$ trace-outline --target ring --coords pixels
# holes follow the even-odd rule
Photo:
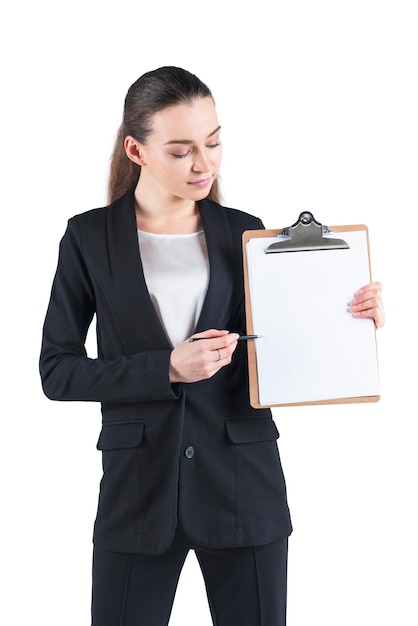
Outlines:
[[[221,360],[221,354],[220,349],[217,349],[219,357],[219,359],[217,360]]]

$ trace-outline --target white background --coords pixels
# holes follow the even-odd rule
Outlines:
[[[1,152],[2,392],[1,515],[2,625],[85,626],[89,625],[91,538],[100,474],[100,457],[95,447],[100,425],[99,406],[50,402],[42,394],[37,369],[42,325],[57,258],[58,244],[69,216],[104,204],[109,159],[127,88],[141,73],[165,64],[183,65],[208,83],[214,93],[223,130],[224,157],[222,175],[225,204],[259,215],[269,229],[291,225],[305,209],[326,225],[364,223],[369,227],[374,278],[383,281],[388,325],[378,333],[382,399],[376,404],[280,409],[273,413],[282,436],[279,441],[295,532],[290,540],[288,626],[416,626],[418,622],[417,593],[417,437],[416,228],[418,147],[417,24],[413,0],[335,0],[171,2],[83,1],[68,3],[24,1],[4,4],[0,17],[1,75]],[[201,575],[191,554],[182,575],[170,626],[210,625]]]

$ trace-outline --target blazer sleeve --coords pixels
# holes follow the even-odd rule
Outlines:
[[[42,343],[39,366],[43,390],[46,396],[54,400],[113,402],[128,402],[177,399],[179,387],[170,383],[168,373],[171,350],[146,351],[131,355],[108,359],[100,358],[93,359],[87,356],[85,345],[86,335],[96,310],[94,290],[84,260],[82,251],[75,225],[70,220],[66,231],[60,243],[58,264],[52,287],[50,299],[43,328]]]

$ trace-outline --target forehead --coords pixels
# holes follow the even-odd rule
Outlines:
[[[152,118],[152,131],[150,136],[159,141],[164,143],[175,140],[183,140],[198,141],[207,138],[219,125],[215,107],[213,100],[209,97],[197,98],[189,102],[185,102],[174,106],[168,107],[154,114]]]

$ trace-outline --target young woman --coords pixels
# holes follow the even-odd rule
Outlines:
[[[112,160],[108,206],[73,217],[61,242],[59,260],[44,327],[40,367],[44,393],[53,400],[101,401],[103,424],[97,446],[103,456],[103,472],[94,536],[92,626],[162,626],[168,624],[177,582],[188,550],[195,550],[205,581],[211,613],[216,626],[281,626],[285,625],[287,541],[292,529],[276,440],[279,435],[269,409],[254,410],[249,403],[246,344],[237,338],[245,331],[241,237],[243,230],[263,228],[259,218],[219,205],[217,176],[221,161],[220,126],[211,92],[197,77],[180,68],[164,67],[143,75],[129,89]],[[361,288],[352,304],[353,315],[373,318],[378,327],[385,321],[378,282]],[[84,348],[87,331],[94,315],[97,319],[98,359],[89,359]]]

